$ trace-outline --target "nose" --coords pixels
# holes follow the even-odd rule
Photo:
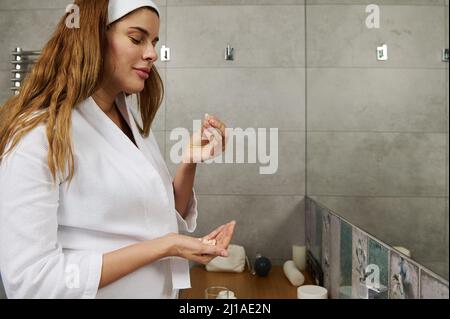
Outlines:
[[[156,50],[156,46],[153,46],[153,44],[149,44],[146,48],[144,52],[143,57],[146,61],[148,61],[152,63],[156,62],[158,58],[158,55]]]

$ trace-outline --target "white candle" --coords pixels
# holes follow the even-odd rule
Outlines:
[[[292,250],[292,258],[296,266],[299,270],[304,271],[306,268],[306,248],[305,246],[293,245]]]

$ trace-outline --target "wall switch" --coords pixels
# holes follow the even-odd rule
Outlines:
[[[388,60],[387,44],[383,44],[381,47],[377,47],[377,60],[382,61],[384,61]]]
[[[165,62],[170,61],[170,48],[169,48],[164,45],[163,45],[161,49],[161,55],[160,53],[161,59],[161,61]]]

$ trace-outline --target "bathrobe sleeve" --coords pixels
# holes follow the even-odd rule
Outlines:
[[[102,261],[102,254],[94,251],[64,251],[58,242],[57,233],[58,226],[57,213],[59,202],[59,180],[56,186],[52,184],[51,176],[47,162],[48,143],[45,132],[45,127],[42,125],[35,128],[22,138],[14,150],[3,159],[0,165],[0,268],[4,285],[8,298],[92,298],[96,296],[101,275]]]
[[[195,231],[197,225],[196,221],[198,216],[197,201],[195,190],[193,189],[192,197],[191,198],[188,204],[187,213],[185,218],[182,217],[178,211],[176,211],[177,218],[179,230],[182,231],[191,233]]]

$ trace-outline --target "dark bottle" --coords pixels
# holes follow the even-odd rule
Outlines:
[[[254,264],[254,273],[261,277],[267,276],[270,271],[272,266],[270,260],[260,254],[257,254],[256,257]]]

